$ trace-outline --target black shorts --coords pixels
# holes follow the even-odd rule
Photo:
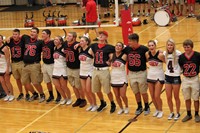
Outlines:
[[[0,73],[0,76],[3,76],[7,73]],[[11,72],[8,74],[11,75],[13,73]]]
[[[163,80],[156,79],[158,80],[147,79],[148,84],[149,83],[153,83],[160,82],[162,84],[164,84],[166,82]]]
[[[111,84],[112,87],[123,87],[125,85],[129,86],[127,85],[129,84],[124,82],[124,84]]]
[[[146,3],[146,1],[144,0],[138,0],[138,3]]]
[[[58,76],[52,75],[52,78],[56,79],[60,79],[62,77],[66,80],[69,78],[66,76]]]
[[[181,84],[181,80],[180,76],[174,76],[176,77],[165,75],[165,84]]]
[[[79,76],[81,80],[82,79],[92,78],[90,75],[86,76],[80,76],[82,75]]]

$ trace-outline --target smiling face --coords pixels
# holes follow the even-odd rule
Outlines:
[[[42,39],[45,40],[50,37],[49,36],[45,31],[44,31],[42,31]]]
[[[105,34],[101,33],[99,35],[99,39],[98,37],[99,41],[103,41],[107,40],[107,36]]]
[[[123,48],[123,44],[118,42],[115,46],[115,51],[117,52],[121,52]]]
[[[174,49],[174,45],[175,47],[174,43],[173,43],[169,41],[167,43],[167,49],[168,53],[173,53]]]
[[[61,45],[62,41],[61,42],[61,37],[58,37],[58,36],[54,38],[54,42],[55,46],[57,46]]]
[[[36,39],[38,36],[37,30],[35,29],[31,29],[30,37],[33,39]]]
[[[154,52],[156,49],[156,44],[152,41],[148,42],[148,45],[149,51]]]
[[[188,55],[190,55],[192,53],[193,49],[190,45],[185,45],[184,48],[185,53]]]
[[[87,46],[88,44],[88,43],[85,38],[82,37],[80,40],[80,46],[83,48]]]
[[[18,32],[13,32],[12,38],[16,41],[18,41],[20,37],[20,33]]]

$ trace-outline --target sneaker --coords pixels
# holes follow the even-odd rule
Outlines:
[[[0,99],[4,98],[6,95],[7,94],[1,93],[0,94]]]
[[[87,110],[85,111],[92,111],[90,110],[94,107],[91,105],[85,109]]]
[[[45,101],[45,95],[43,94],[41,94],[39,99],[39,103],[41,103]]]
[[[153,115],[153,117],[157,117],[157,116],[159,112],[160,111],[156,110]]]
[[[30,97],[30,94],[26,94],[25,99],[27,101],[29,101]]]
[[[59,96],[58,96],[55,101],[56,105],[57,104],[61,101],[61,97]]]
[[[98,41],[98,38],[94,38],[96,39],[93,39],[93,41]]]
[[[135,115],[138,115],[142,113],[142,107],[138,107],[135,112]]]
[[[68,105],[72,104],[72,99],[68,99],[66,103],[66,105]]]
[[[115,103],[112,103],[111,106],[110,113],[111,113],[115,112],[116,108],[116,107]]]
[[[24,94],[22,93],[20,93],[16,100],[18,101],[24,98]]]
[[[8,101],[10,96],[9,95],[6,95],[5,99],[4,97],[4,101]]]
[[[85,107],[87,105],[87,101],[85,99],[81,99],[81,102],[79,106],[81,108]]]
[[[180,118],[180,114],[178,113],[177,113],[174,118],[175,122],[176,121]]]
[[[169,114],[168,119],[169,120],[173,119],[174,115],[173,111],[172,113]]]
[[[140,16],[140,13],[138,11],[137,16]]]
[[[123,113],[125,111],[121,108],[120,108],[117,113],[119,115]]]
[[[99,112],[103,111],[106,107],[107,105],[105,101],[102,103],[100,103],[102,104],[98,107],[97,112]]]
[[[200,122],[200,116],[199,115],[195,115],[195,122],[198,122],[196,123]]]
[[[54,100],[54,97],[50,96],[49,97],[46,101],[46,103],[49,103]]]
[[[38,97],[38,93],[37,93],[35,94],[34,94],[30,97],[29,102],[33,101],[38,99],[39,95]]]
[[[15,98],[13,95],[10,95],[8,101],[13,101]]]
[[[145,12],[143,12],[142,15],[145,16]]]
[[[150,108],[146,108],[148,109],[144,109],[144,115],[146,115],[150,114]]]
[[[124,110],[124,114],[128,114],[129,112],[129,108],[127,106]]]
[[[187,17],[188,17],[188,18],[193,16],[190,14],[189,13]]]
[[[97,111],[98,107],[97,105],[96,105],[92,107],[91,112],[93,112]]]
[[[194,15],[192,12],[191,17],[195,18],[196,17],[195,14]]]
[[[149,17],[150,15],[150,13],[146,13],[146,17]]]
[[[191,116],[187,115],[182,119],[182,122],[185,122],[190,120],[191,118],[192,120],[192,114]]]
[[[76,107],[80,105],[82,100],[81,99],[77,99],[75,103],[71,105],[73,106],[71,107]]]
[[[60,103],[60,105],[62,105],[66,104],[67,100],[68,99],[63,99]]]
[[[163,111],[158,111],[159,113],[158,112],[157,118],[162,118],[163,116]]]

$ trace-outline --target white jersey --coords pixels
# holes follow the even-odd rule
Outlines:
[[[163,62],[159,59],[158,58],[159,52],[158,50],[155,56],[153,56],[149,51],[149,57],[148,61],[149,67],[147,75],[147,79],[153,80],[157,80],[164,81],[165,78],[164,73],[163,66]]]
[[[7,66],[7,64],[4,52],[2,51],[3,47],[4,47],[6,46],[2,46],[0,49],[0,73],[2,73],[2,74],[6,72]],[[9,67],[10,73],[11,71],[11,67]]]
[[[177,60],[175,65],[174,60],[174,55],[172,54],[168,54],[167,58],[166,55],[166,51],[163,52],[164,56],[165,54],[166,65],[166,69],[165,74],[169,76],[180,76],[181,72],[181,69],[178,62],[179,57],[181,54],[181,52],[177,50],[176,51],[176,55],[175,53],[176,59]]]
[[[92,77],[92,73],[94,69],[93,64],[93,58],[88,52],[89,46],[86,50],[82,50],[81,48],[81,51],[79,55],[80,65],[80,76],[86,77],[90,76],[88,77]]]
[[[115,59],[114,60],[112,63],[111,76],[111,85],[115,85],[113,86],[119,85],[123,85],[128,83],[127,78],[127,76],[125,68],[126,61],[125,61],[121,58],[123,54],[121,55]]]
[[[65,56],[63,45],[62,47],[58,49],[56,47],[53,55],[54,59],[54,65],[53,72],[53,76],[61,76],[65,77],[67,76],[67,72],[66,59],[66,54]]]

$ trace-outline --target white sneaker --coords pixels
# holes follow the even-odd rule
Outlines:
[[[97,111],[98,107],[96,104],[94,107],[93,105],[93,109],[92,107],[91,112],[93,112]]]
[[[68,99],[63,99],[60,103],[60,105],[62,105],[66,104],[67,100]]]
[[[157,110],[153,113],[153,117],[157,117],[157,116],[159,113],[159,111]]]
[[[119,115],[123,113],[124,111],[121,107],[117,113]]]
[[[158,112],[157,118],[162,118],[163,116],[163,111],[158,111],[159,113]]]
[[[72,103],[72,99],[68,99],[66,102],[66,105],[70,105]]]
[[[150,16],[150,13],[146,13],[146,17]]]
[[[177,113],[174,118],[175,122],[176,121],[180,118],[180,114],[178,113]]]
[[[139,13],[138,11],[137,16],[140,16],[140,12]]]
[[[173,119],[174,115],[173,111],[172,113],[169,114],[168,119],[169,120]]]
[[[90,106],[86,108],[86,111],[90,111],[93,107],[91,104]]]
[[[11,96],[7,95],[6,96],[4,99],[4,101],[8,101],[10,97]]]
[[[129,113],[129,108],[127,106],[124,110],[124,113],[127,114]]]
[[[13,95],[10,95],[8,101],[13,101],[15,98]]]

